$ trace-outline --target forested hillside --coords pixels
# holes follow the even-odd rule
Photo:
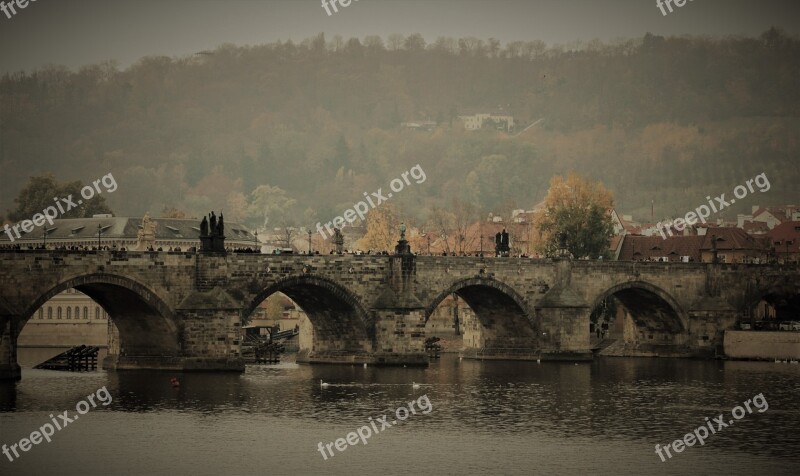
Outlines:
[[[650,35],[637,39],[548,47],[540,42],[515,42],[503,45],[494,40],[440,38],[430,43],[418,35],[350,39],[317,37],[298,44],[285,42],[250,47],[224,46],[186,58],[149,57],[122,71],[112,63],[88,66],[76,72],[56,66],[2,77],[0,86],[0,212],[14,208],[13,199],[30,176],[52,171],[57,179],[91,181],[112,172],[120,189],[105,199],[117,215],[157,214],[167,206],[198,216],[212,209],[224,208],[227,219],[261,226],[271,199],[292,205],[287,215],[300,226],[329,220],[370,192],[378,189],[419,163],[428,178],[391,199],[409,217],[424,221],[433,206],[446,206],[454,197],[499,213],[513,206],[529,208],[544,197],[551,175],[572,170],[605,183],[621,211],[649,220],[651,199],[658,216],[680,214],[764,171],[771,180],[771,190],[737,202],[732,212],[748,209],[752,204],[799,202],[800,41],[773,29],[756,38],[666,38]],[[499,111],[514,115],[518,127],[512,135],[495,130],[465,131],[456,116],[463,111]],[[400,126],[402,122],[426,119],[439,122],[433,131],[414,131]]]

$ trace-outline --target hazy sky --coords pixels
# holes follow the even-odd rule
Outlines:
[[[0,72],[30,70],[52,62],[73,67],[115,58],[123,68],[146,55],[181,56],[216,47],[222,43],[257,44],[290,38],[298,41],[321,32],[361,38],[368,34],[421,33],[429,43],[438,36],[496,38],[503,41],[542,39],[549,44],[598,38],[604,40],[620,37],[639,37],[648,32],[663,35],[687,34],[721,36],[733,34],[757,35],[774,25],[794,34],[800,33],[800,0],[694,0],[664,16],[652,0],[358,0],[328,17],[320,0],[36,0],[10,18],[0,12]]]

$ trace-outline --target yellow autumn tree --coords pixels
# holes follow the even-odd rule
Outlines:
[[[383,204],[377,208],[370,211],[366,218],[366,233],[356,244],[357,248],[364,250],[391,251],[393,250],[399,238],[399,212],[396,207],[390,204]]]
[[[613,194],[605,188],[601,182],[593,182],[572,172],[565,178],[559,175],[553,176],[543,207],[535,213],[534,222],[539,234],[534,245],[537,250],[547,255],[552,255],[559,249],[566,249],[576,258],[588,257],[595,258],[608,255],[608,248],[613,229],[610,212],[613,207]]]
[[[277,293],[269,296],[266,301],[266,311],[265,309],[266,318],[271,321],[276,322],[282,319],[284,310],[284,301],[285,299],[283,295]]]

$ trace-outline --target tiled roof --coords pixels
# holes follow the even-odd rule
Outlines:
[[[704,238],[703,236],[674,236],[663,239],[660,235],[652,236],[644,236],[626,235],[623,239],[622,246],[618,259],[626,261],[655,259],[663,257],[669,257],[671,261],[679,261],[681,256],[690,256],[694,261],[701,262],[701,253],[700,248]]]
[[[787,248],[786,243],[787,239],[791,242],[788,246],[788,251],[791,253],[795,253],[800,252],[800,221],[788,221],[774,227],[767,235],[770,241],[770,244],[775,247],[776,252],[781,252],[786,253]],[[776,244],[777,241],[781,244]]]
[[[733,227],[710,227],[704,238],[701,250],[709,252],[712,248],[712,236],[716,237],[717,242],[716,247],[717,250],[759,250],[764,249],[763,242],[748,234],[744,230]]]
[[[117,239],[135,240],[142,223],[142,217],[99,217],[97,218],[74,218],[56,219],[51,227],[47,222],[41,227],[35,227],[33,231],[14,241],[19,242],[42,241],[44,227],[47,231],[47,240],[62,241],[90,241],[98,238],[98,224],[102,230],[100,236],[102,240]],[[155,231],[155,237],[156,241],[165,240],[199,240],[200,230],[200,219],[152,218],[157,224]],[[228,241],[249,242],[254,242],[254,236],[242,225],[225,221],[225,233]],[[0,238],[0,243],[7,243],[11,241],[6,233],[1,233]]]
[[[768,232],[769,228],[766,222],[758,221],[748,221],[743,224],[742,228],[746,233],[753,234],[763,234]]]

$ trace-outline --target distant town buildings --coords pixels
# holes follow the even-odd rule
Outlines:
[[[458,117],[464,124],[465,130],[477,130],[486,127],[507,132],[513,132],[515,127],[513,116],[502,113],[486,113],[480,112],[480,113],[460,115]]]
[[[761,207],[756,205],[752,207],[752,213],[747,215],[743,214],[737,215],[737,227],[745,229],[749,228],[757,234],[762,234],[766,233],[763,229],[771,230],[781,223],[788,221],[800,221],[800,206],[788,205],[776,207]]]
[[[401,123],[401,127],[413,130],[424,131],[433,131],[437,126],[437,122],[430,120],[423,121],[405,122]]]
[[[18,339],[18,347],[24,348],[47,349],[51,351],[42,358],[48,358],[61,352],[63,349],[82,344],[106,348],[110,328],[114,326],[109,320],[106,311],[86,295],[75,289],[68,289],[52,298],[37,310],[25,326]],[[40,362],[24,362],[32,365]]]
[[[767,234],[768,243],[772,248],[778,261],[782,263],[791,262],[800,262],[800,220],[795,220],[791,221],[786,221],[776,226],[771,230]]]
[[[54,220],[52,226],[47,224],[36,228],[30,233],[24,234],[13,242],[4,234],[0,234],[0,248],[15,244],[24,249],[45,246],[49,249],[78,247],[82,248],[103,247],[132,250],[139,239],[139,233],[142,229],[143,217],[115,217],[111,215],[96,215],[91,218],[70,218]],[[191,247],[200,247],[200,219],[154,218],[155,226],[155,250],[160,248],[164,251],[174,250],[179,247],[182,251],[188,251]],[[257,244],[255,236],[243,226],[226,220],[225,224],[226,246],[231,249],[248,247],[255,248]]]
[[[753,206],[751,214],[738,214],[736,222],[727,223],[720,219],[715,222],[699,223],[678,230],[673,227],[659,231],[651,224],[631,224],[612,212],[612,218],[615,222],[615,236],[612,240],[612,250],[619,260],[712,262],[715,249],[718,262],[727,263],[761,263],[774,262],[783,263],[800,261],[800,207],[793,205],[770,207]]]

